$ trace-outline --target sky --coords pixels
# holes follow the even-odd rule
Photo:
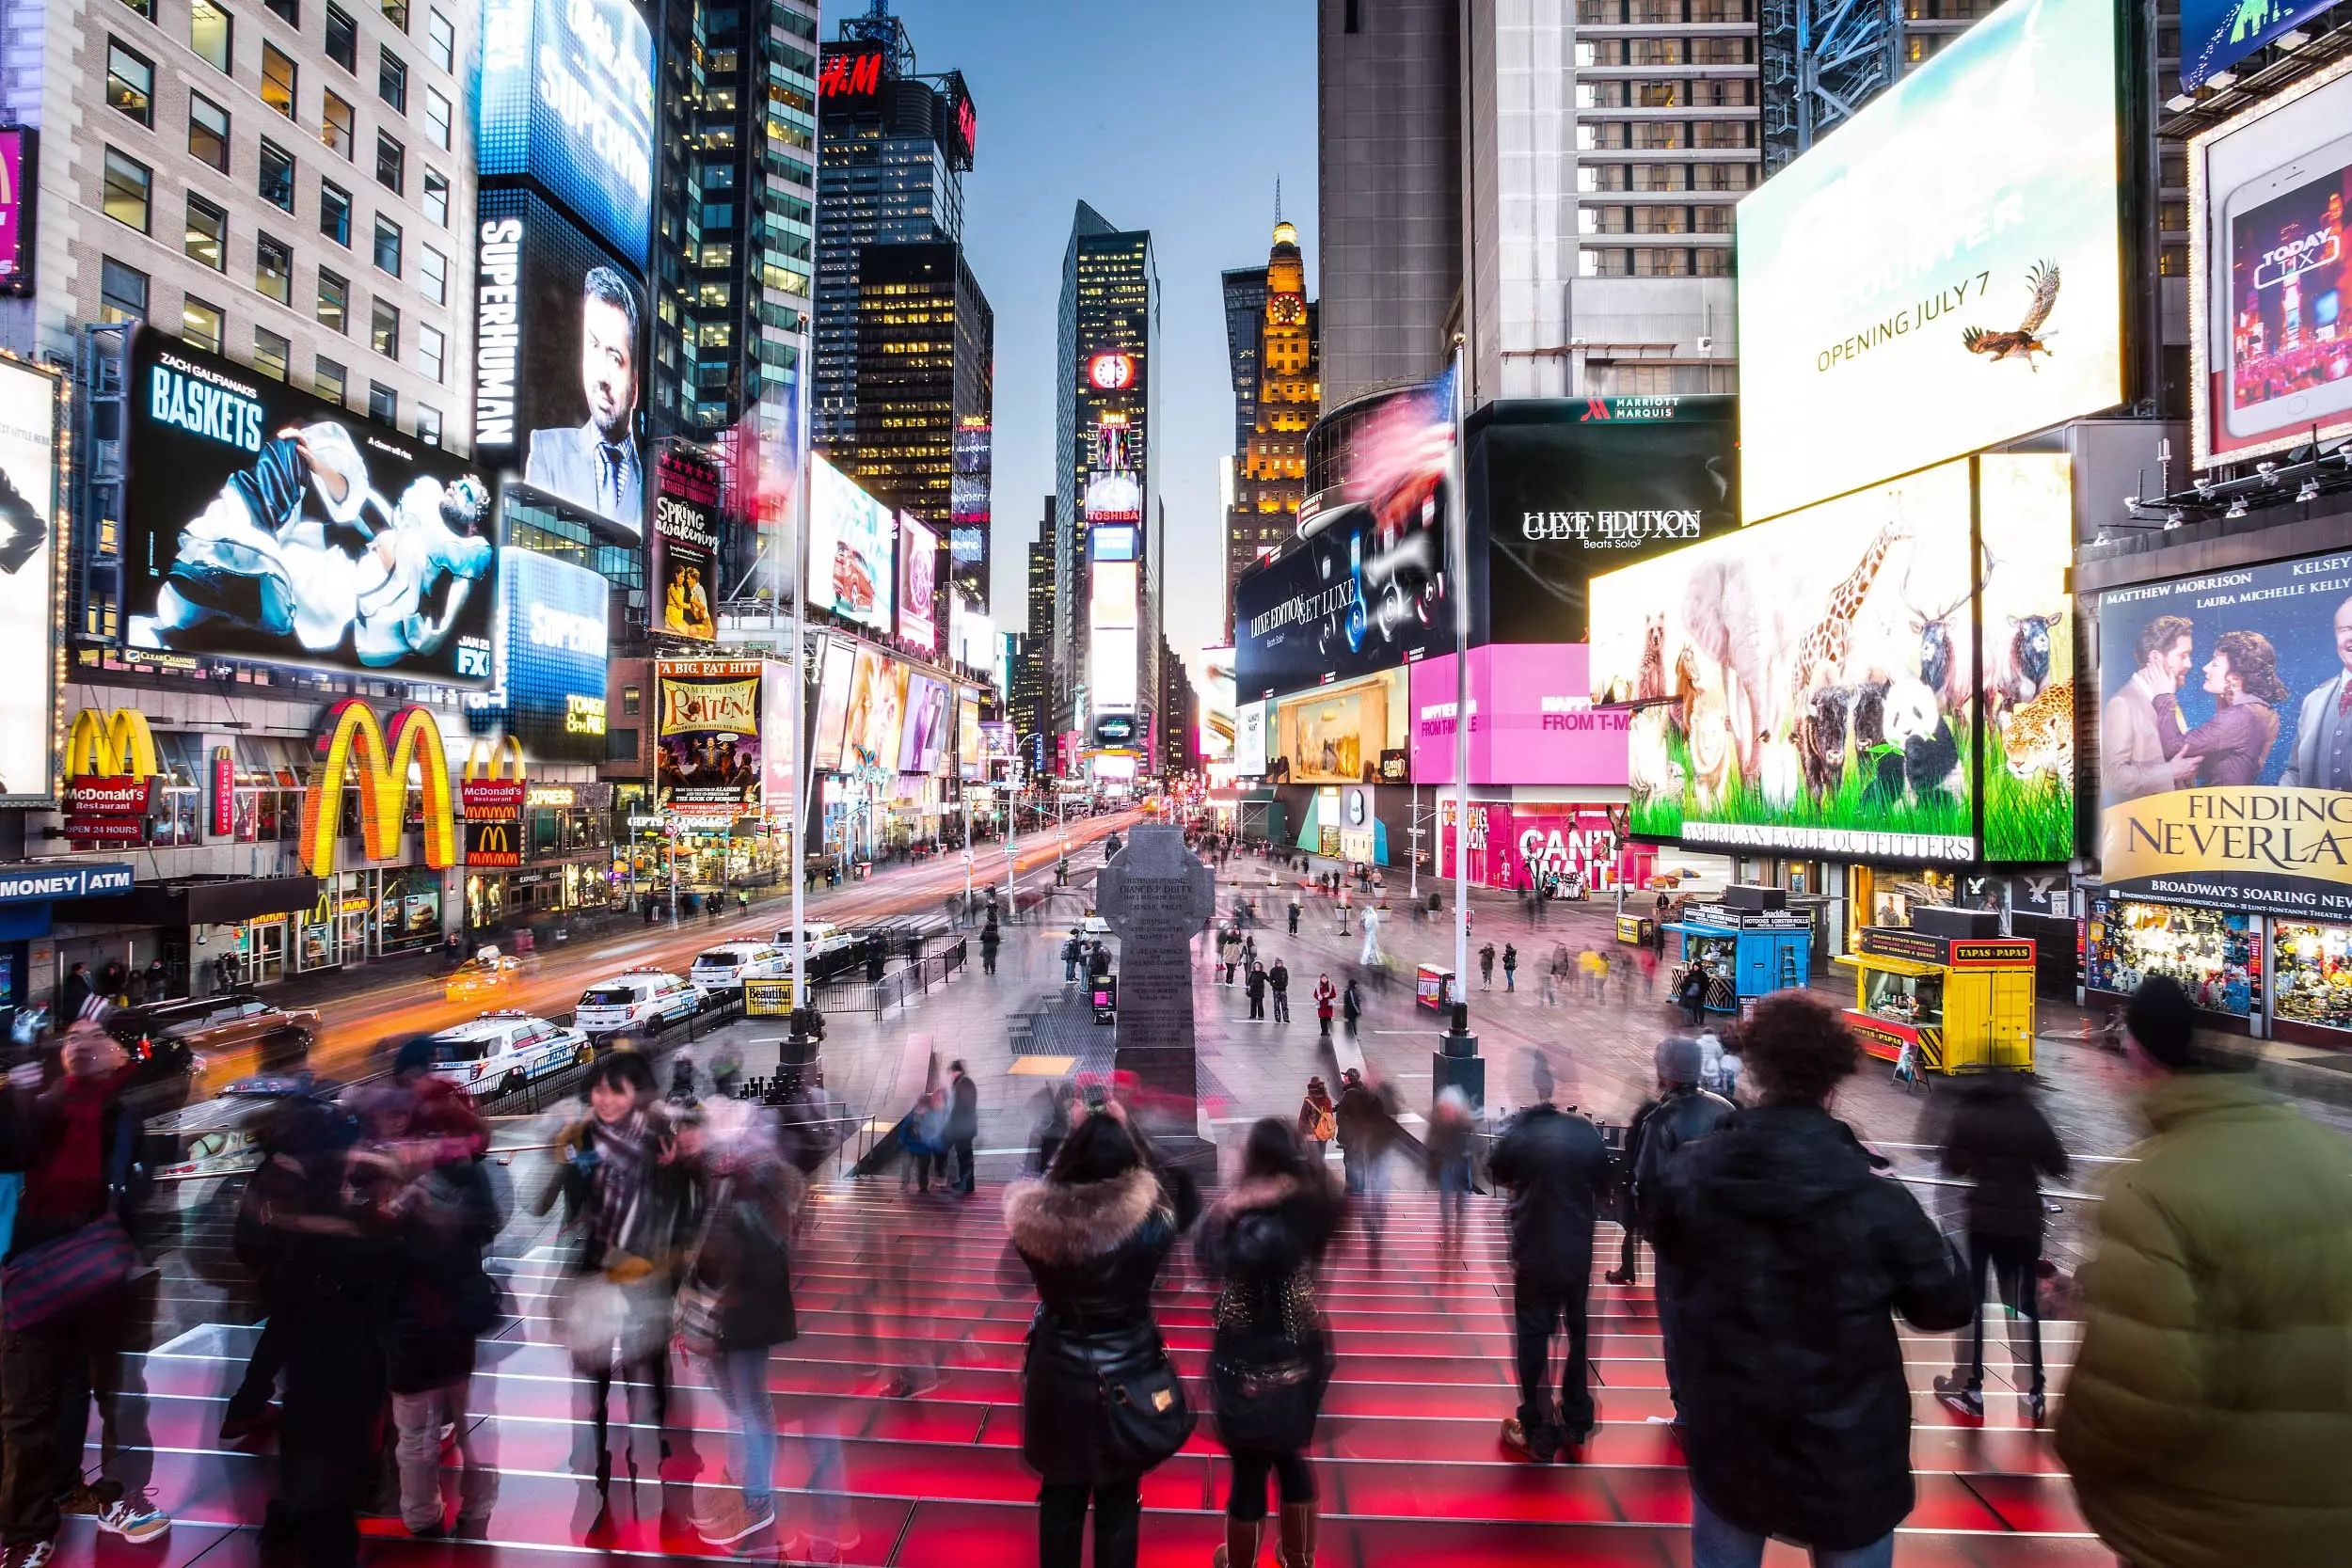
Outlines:
[[[1198,649],[1222,635],[1223,517],[1218,494],[1219,459],[1232,453],[1233,410],[1219,272],[1265,263],[1279,177],[1283,215],[1298,227],[1312,293],[1317,258],[1314,7],[1304,0],[1187,0],[1172,5],[1035,0],[889,0],[908,28],[922,72],[963,71],[978,116],[976,168],[964,179],[967,257],[996,314],[992,596],[1000,629],[1022,630],[1026,551],[1053,486],[1059,271],[1076,201],[1084,199],[1118,227],[1151,230],[1162,295],[1159,406],[1152,411],[1157,481],[1168,521],[1163,615],[1169,645],[1196,668]],[[866,0],[828,1],[821,29],[830,41],[841,16],[865,13]]]

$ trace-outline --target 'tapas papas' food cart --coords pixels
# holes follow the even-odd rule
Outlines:
[[[2035,942],[2026,938],[1949,936],[1908,927],[1870,927],[1860,931],[1856,950],[1836,960],[1856,971],[1856,1002],[1842,1016],[1867,1053],[1894,1061],[1907,1043],[1915,1048],[1919,1069],[1948,1074],[1998,1070],[2032,1071],[2036,1025]]]

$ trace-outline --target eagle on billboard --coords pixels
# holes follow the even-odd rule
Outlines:
[[[2044,260],[2028,270],[2026,281],[2032,301],[2017,330],[1997,332],[1975,326],[1962,329],[1963,346],[1970,353],[1987,356],[1994,362],[2020,356],[2034,370],[2033,354],[2049,355],[2046,336],[2041,330],[2052,312],[2060,288],[2060,268],[2055,260]]]

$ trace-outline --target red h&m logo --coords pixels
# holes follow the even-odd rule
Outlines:
[[[879,90],[883,55],[879,52],[866,51],[827,55],[823,59],[818,85],[820,98],[873,96]]]

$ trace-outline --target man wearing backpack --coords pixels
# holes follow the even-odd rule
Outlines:
[[[1083,954],[1079,929],[1073,927],[1061,949],[1061,956],[1065,969],[1065,984],[1075,983],[1079,977],[1079,968]]]

